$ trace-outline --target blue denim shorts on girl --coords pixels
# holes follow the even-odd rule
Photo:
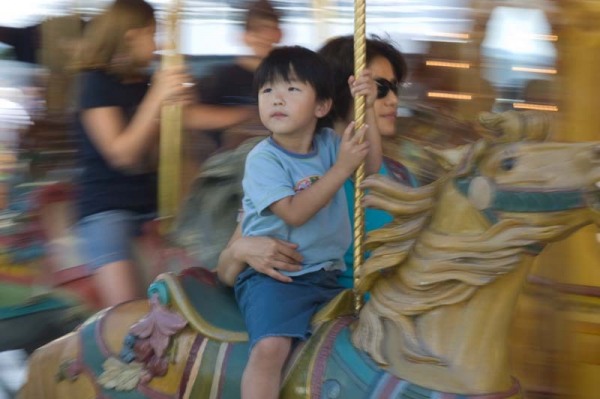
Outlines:
[[[250,340],[250,351],[260,339],[273,336],[288,337],[303,340],[307,339],[311,334],[310,323],[312,316],[325,304],[342,291],[342,287],[336,282],[340,271],[329,271],[321,270],[294,277],[291,283],[280,282],[249,267],[236,278],[235,289],[236,299],[244,317]]]
[[[95,270],[107,264],[119,261],[132,259],[132,251],[131,246],[133,238],[141,233],[141,228],[144,223],[155,218],[156,213],[144,214],[123,210],[111,210],[87,216],[81,219],[76,226],[76,232],[79,238],[79,251],[88,269]]]

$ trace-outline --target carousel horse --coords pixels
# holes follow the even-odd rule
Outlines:
[[[519,383],[510,375],[507,342],[512,312],[534,256],[540,252],[546,243],[563,239],[585,225],[600,223],[600,143],[546,143],[529,130],[525,136],[504,135],[448,150],[429,149],[447,171],[433,182],[418,188],[410,188],[382,176],[369,177],[364,184],[369,190],[366,205],[386,210],[394,216],[394,221],[369,235],[365,244],[372,254],[362,267],[357,292],[371,295],[357,317],[348,311],[353,295],[346,290],[314,316],[312,338],[296,345],[283,373],[281,398],[449,398],[495,399],[520,397]],[[161,274],[149,288],[150,301],[133,301],[99,312],[75,331],[37,350],[30,359],[28,380],[21,393],[21,398],[237,398],[240,394],[240,379],[248,357],[247,333],[230,290],[219,285],[212,272],[195,267],[177,275]],[[500,115],[487,121],[489,125],[504,123]]]

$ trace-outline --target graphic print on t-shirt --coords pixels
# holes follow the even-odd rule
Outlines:
[[[320,175],[315,175],[307,177],[306,177],[300,180],[296,183],[294,187],[294,191],[297,192],[304,190],[310,187],[312,184],[320,179]]]

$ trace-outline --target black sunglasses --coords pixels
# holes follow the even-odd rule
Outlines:
[[[391,90],[397,96],[399,96],[400,84],[396,81],[391,82],[386,79],[382,78],[375,79],[377,87],[377,99],[381,99],[386,97]]]

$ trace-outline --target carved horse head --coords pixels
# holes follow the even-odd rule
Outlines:
[[[374,251],[363,267],[361,290],[371,290],[371,300],[364,306],[352,342],[397,376],[432,388],[455,392],[493,392],[511,385],[506,344],[512,312],[522,283],[528,271],[528,261],[542,249],[544,244],[562,239],[582,227],[592,223],[600,224],[600,143],[549,143],[538,141],[545,136],[535,119],[519,125],[528,127],[530,134],[514,134],[514,124],[493,122],[511,133],[450,150],[432,150],[449,171],[446,175],[424,187],[411,189],[382,177],[368,178],[364,185],[371,190],[365,203],[394,213],[395,221],[368,237],[367,244]],[[503,115],[509,120],[517,115]]]

